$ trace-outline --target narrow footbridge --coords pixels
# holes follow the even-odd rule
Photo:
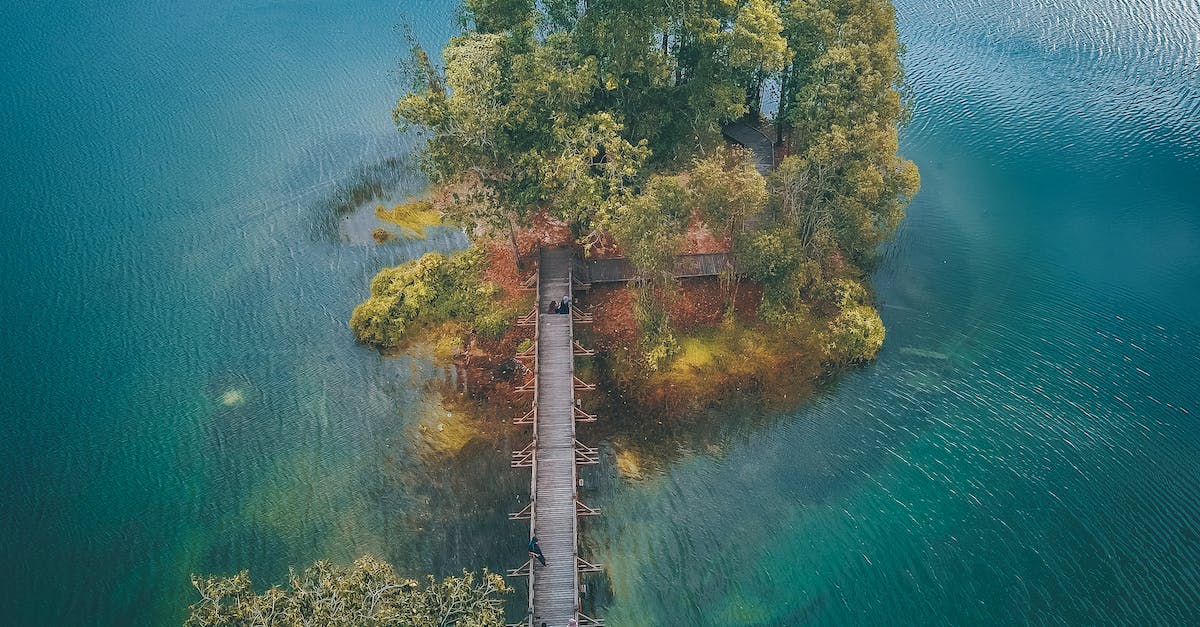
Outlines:
[[[576,391],[591,390],[596,386],[582,382],[574,373],[574,356],[593,354],[574,340],[574,325],[591,322],[591,316],[570,305],[568,313],[550,313],[552,301],[561,301],[564,295],[573,303],[576,289],[587,285],[575,277],[575,258],[569,249],[541,249],[538,268],[529,286],[538,292],[536,308],[517,323],[535,328],[533,346],[518,356],[534,373],[517,391],[532,394],[532,408],[516,423],[532,425],[533,439],[526,447],[512,453],[512,466],[531,469],[530,504],[509,518],[530,521],[530,537],[536,536],[547,563],[531,559],[519,568],[509,571],[509,575],[529,577],[528,615],[519,625],[556,627],[603,624],[580,613],[580,573],[600,571],[600,566],[581,559],[578,548],[578,522],[580,517],[598,515],[599,511],[583,504],[578,498],[578,465],[599,463],[598,451],[576,440],[576,423],[591,422],[596,418],[582,410],[576,398]]]

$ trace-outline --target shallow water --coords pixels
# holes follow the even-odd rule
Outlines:
[[[396,202],[421,188],[406,139],[390,126],[403,20],[434,49],[453,31],[452,3],[411,0],[399,3],[69,4],[15,6],[0,28],[0,104],[4,306],[0,308],[0,452],[3,464],[0,621],[5,624],[166,624],[180,621],[190,600],[188,573],[250,569],[259,583],[280,581],[290,565],[375,552],[409,573],[516,565],[523,557],[520,526],[506,521],[528,479],[506,468],[504,436],[484,437],[448,458],[429,447],[417,424],[453,423],[424,387],[441,376],[418,357],[384,359],[354,345],[345,321],[377,267],[463,242],[450,230],[421,241],[379,248],[346,241],[333,213],[356,188],[378,182]],[[707,426],[639,481],[618,478],[611,463],[588,474],[587,498],[606,514],[585,524],[585,552],[608,567],[588,592],[610,624],[985,623],[1200,622],[1200,500],[1195,481],[1200,465],[1200,323],[1200,5],[1194,2],[903,3],[897,7],[916,112],[901,147],[921,168],[924,185],[875,277],[889,338],[877,364],[843,377],[810,405],[782,416],[737,416],[725,427]]]

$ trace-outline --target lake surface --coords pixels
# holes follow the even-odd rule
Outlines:
[[[442,375],[418,355],[387,360],[355,345],[345,322],[378,267],[462,244],[462,235],[443,229],[420,241],[382,247],[359,243],[335,212],[367,187],[396,202],[422,189],[407,139],[390,125],[405,23],[432,49],[454,32],[453,2],[218,2],[17,4],[0,26],[2,301],[0,308],[0,526],[0,624],[178,624],[192,600],[188,574],[250,571],[259,584],[282,581],[290,566],[375,552],[409,574],[513,566],[524,559],[522,528],[504,517],[519,507],[528,477],[505,468],[510,436],[493,433],[450,451],[431,443],[460,418],[427,391]],[[902,0],[897,8],[915,110],[901,150],[920,165],[924,186],[874,277],[889,337],[877,363],[842,377],[810,404],[782,415],[739,414],[700,425],[639,479],[620,477],[611,462],[588,475],[587,499],[606,513],[585,525],[585,552],[608,567],[586,597],[612,625],[1123,623],[1200,623],[1200,5],[1193,0],[926,3]]]

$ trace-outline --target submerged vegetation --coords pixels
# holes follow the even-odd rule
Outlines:
[[[389,208],[379,205],[375,211],[376,217],[400,228],[405,237],[425,239],[425,228],[440,224],[440,217],[431,200],[414,200]]]
[[[399,577],[388,563],[365,555],[348,568],[321,561],[299,573],[293,571],[287,589],[274,586],[260,594],[254,592],[249,574],[245,571],[231,577],[193,577],[192,583],[202,599],[191,607],[185,623],[188,627],[317,625],[354,627],[378,625],[424,627],[434,625],[455,625],[488,627],[505,625],[503,596],[511,591],[502,576],[484,571],[480,574],[464,571],[462,576],[435,580],[432,576],[423,584],[413,579]]]

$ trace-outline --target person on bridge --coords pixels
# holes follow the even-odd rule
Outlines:
[[[546,560],[542,551],[538,543],[536,535],[533,535],[529,541],[528,548],[529,553],[536,557],[544,567],[546,564]]]
[[[560,307],[559,301],[553,300],[549,307],[549,313],[555,314],[559,313]]]
[[[561,300],[560,313],[569,313],[570,305],[570,295],[564,295]]]

